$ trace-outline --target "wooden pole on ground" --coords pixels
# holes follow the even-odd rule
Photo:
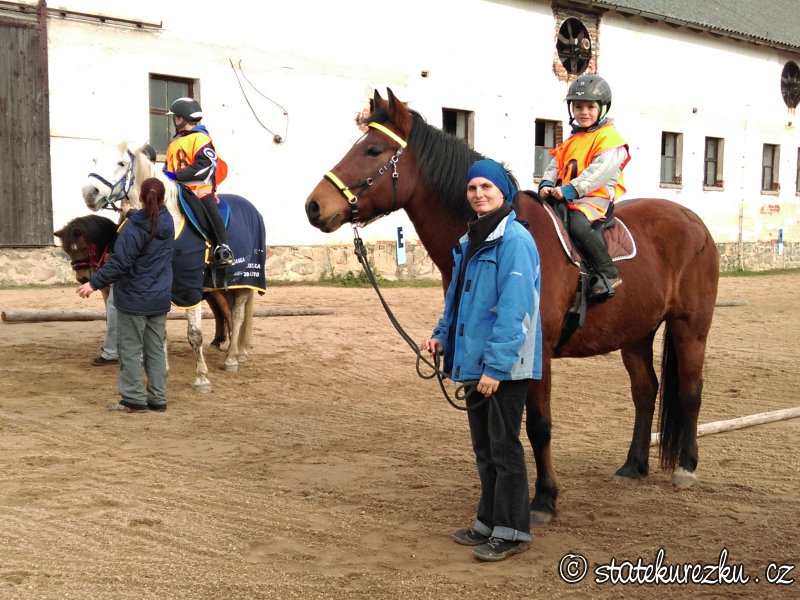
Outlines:
[[[719,421],[703,424],[698,427],[697,436],[709,435],[777,421],[800,417],[800,406],[796,407],[783,409],[746,416],[723,421]],[[660,438],[660,433],[652,433],[651,437],[650,446],[658,445]]]
[[[8,323],[21,323],[67,321],[84,321],[105,320],[106,316],[105,311],[95,310],[73,311],[65,310],[54,310],[50,311],[38,310],[8,310],[2,312],[2,321]],[[317,315],[327,315],[335,313],[333,308],[315,308],[287,307],[285,308],[254,308],[254,317],[296,316]],[[168,313],[168,319],[186,319],[186,310],[173,310]],[[213,313],[209,310],[203,310],[202,315],[205,319],[213,319]]]

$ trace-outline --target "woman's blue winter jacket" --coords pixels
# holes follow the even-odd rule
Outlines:
[[[540,261],[535,242],[525,227],[516,220],[513,210],[477,249],[466,265],[462,265],[470,240],[465,234],[453,250],[454,262],[453,275],[446,295],[443,315],[431,336],[443,344],[445,369],[455,381],[476,381],[484,373],[497,380],[542,379],[542,342],[540,309]],[[459,281],[463,281],[460,296],[456,293]],[[458,276],[465,267],[463,278]],[[458,306],[453,305],[457,296]]]

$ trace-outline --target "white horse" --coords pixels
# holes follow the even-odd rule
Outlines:
[[[139,197],[141,182],[154,176],[165,184],[165,204],[175,223],[176,245],[183,236],[197,236],[196,244],[202,244],[199,265],[192,265],[192,272],[203,269],[202,255],[207,256],[208,243],[189,224],[181,209],[178,194],[178,186],[167,178],[151,159],[147,145],[137,146],[124,142],[112,150],[107,166],[100,165],[82,188],[82,196],[87,206],[94,212],[104,208],[117,209],[116,203],[125,200],[134,208],[141,208]],[[229,345],[224,363],[224,371],[237,371],[239,363],[248,361],[248,351],[251,346],[254,291],[263,293],[265,252],[263,219],[253,205],[242,197],[224,194],[220,196],[230,207],[231,219],[242,219],[253,231],[252,239],[243,240],[245,250],[229,233],[229,241],[237,258],[234,265],[226,269],[226,281],[234,281],[243,274],[251,280],[229,285],[224,289],[232,320]],[[200,284],[201,288],[192,290],[192,297],[198,300],[187,309],[187,339],[196,357],[195,392],[210,393],[211,385],[203,352],[201,321],[202,317],[201,293],[219,289],[213,286],[205,287]],[[177,251],[173,271],[178,264]],[[107,176],[101,175],[103,167]],[[182,263],[179,268],[186,269]]]

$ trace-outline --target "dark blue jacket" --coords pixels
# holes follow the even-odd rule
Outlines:
[[[91,278],[91,286],[98,290],[114,283],[114,304],[118,310],[135,315],[156,315],[168,312],[171,304],[172,264],[174,237],[173,219],[165,207],[160,207],[156,236],[149,240],[150,222],[142,210],[134,211],[121,226],[112,252],[108,260]]]

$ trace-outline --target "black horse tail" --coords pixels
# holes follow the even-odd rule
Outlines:
[[[659,390],[659,402],[660,406],[659,423],[659,456],[661,469],[673,470],[677,464],[681,447],[683,442],[683,412],[679,399],[679,383],[678,362],[672,335],[667,324],[664,330],[661,375],[661,384]]]

